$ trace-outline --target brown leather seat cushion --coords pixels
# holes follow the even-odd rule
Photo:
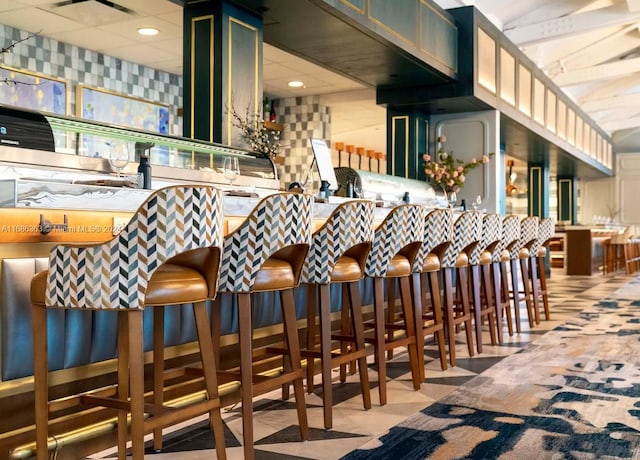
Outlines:
[[[500,257],[500,262],[508,262],[511,258],[510,253],[509,251],[505,249],[501,254]]]
[[[393,277],[408,276],[411,272],[411,265],[409,262],[408,258],[402,255],[397,255],[393,257],[388,266],[386,277]]]
[[[479,265],[488,265],[492,263],[492,253],[488,251],[483,251],[480,256],[479,263]]]
[[[455,264],[455,268],[459,268],[466,267],[469,265],[469,259],[467,254],[463,252],[457,256],[457,258]]]
[[[441,265],[439,257],[433,253],[429,253],[425,259],[422,268],[422,272],[435,272],[441,270]]]
[[[172,305],[206,300],[208,296],[208,287],[206,281],[200,273],[193,269],[171,264],[164,264],[153,275],[148,285],[145,301],[145,306],[162,305]],[[31,285],[31,302],[37,304],[44,304],[47,275],[49,271],[43,271],[33,277]]]
[[[530,252],[528,248],[521,248],[518,255],[519,259],[525,259],[529,257],[530,256]]]
[[[340,257],[335,265],[331,274],[331,282],[351,282],[360,280],[363,276],[363,273],[357,260],[351,257],[345,256]]]
[[[275,258],[271,258],[265,261],[257,273],[254,282],[252,291],[265,291],[286,289],[291,288],[296,286],[296,280],[293,268],[290,263],[280,259]]]
[[[543,246],[539,248],[537,253],[537,257],[542,258],[546,257],[547,251],[546,247]]]

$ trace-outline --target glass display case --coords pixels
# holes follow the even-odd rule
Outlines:
[[[92,158],[107,160],[95,162],[94,172],[113,173],[115,168],[108,162],[112,144],[124,142],[129,152],[127,170],[132,171],[142,155],[148,156],[156,174],[157,167],[175,168],[201,173],[223,174],[224,157],[237,157],[241,176],[276,181],[276,170],[271,160],[257,153],[237,148],[181,137],[164,135],[128,128],[117,127],[98,122],[77,119],[51,114],[33,112],[21,109],[0,106],[0,145],[46,151],[79,157],[77,163],[92,164],[82,159]],[[203,181],[208,181],[206,174],[200,176]],[[41,137],[42,142],[32,142]],[[49,138],[52,133],[52,146]],[[193,177],[198,179],[198,174]]]

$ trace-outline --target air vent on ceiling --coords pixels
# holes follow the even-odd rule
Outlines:
[[[109,24],[128,19],[135,15],[134,11],[116,3],[106,0],[64,0],[53,4],[46,9],[56,14],[87,26],[97,26]]]

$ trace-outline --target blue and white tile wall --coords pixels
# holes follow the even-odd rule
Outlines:
[[[311,138],[323,138],[330,147],[331,119],[331,108],[320,103],[320,96],[305,96],[301,97],[284,98],[274,101],[277,121],[285,126],[281,139],[282,151],[280,155],[284,157],[284,165],[278,167],[281,187],[285,187],[292,182],[303,182],[308,176],[310,167],[313,157],[311,146]],[[317,192],[319,188],[319,183],[315,167],[314,173],[307,186],[307,190],[311,192]]]
[[[113,92],[136,97],[169,105],[170,121],[169,134],[182,136],[182,118],[177,116],[177,109],[182,107],[182,76],[158,70],[101,53],[65,43],[41,35],[37,35],[16,45],[11,51],[0,56],[0,65],[62,79],[66,81],[68,90],[68,100],[67,115],[76,115],[76,89],[78,84],[88,85]],[[28,37],[29,33],[12,27],[0,24],[0,47],[5,47]]]

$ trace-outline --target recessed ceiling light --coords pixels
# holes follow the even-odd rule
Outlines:
[[[288,81],[288,86],[293,87],[303,87],[304,85],[305,84],[301,81],[290,81],[289,83]]]
[[[141,28],[137,29],[137,30],[140,35],[151,36],[157,35],[159,32],[159,30],[154,28],[146,27],[148,28]]]

